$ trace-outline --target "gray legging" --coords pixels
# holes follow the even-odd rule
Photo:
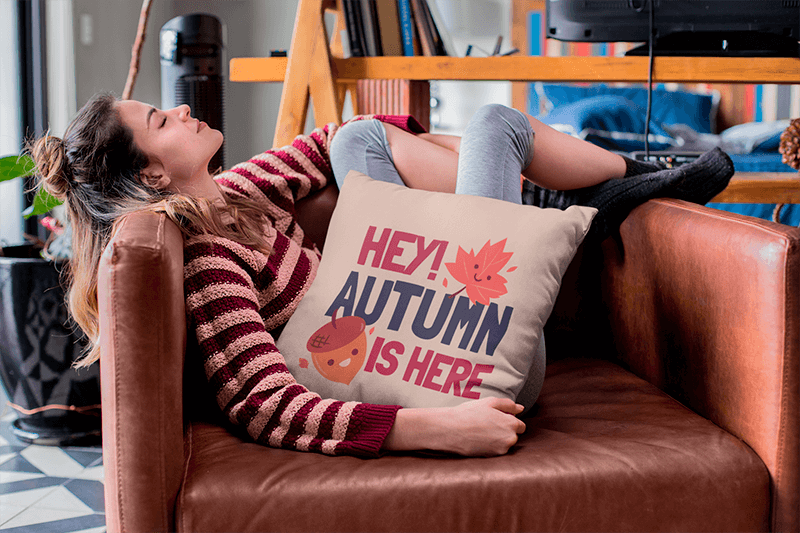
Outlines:
[[[526,117],[520,111],[497,104],[488,104],[480,108],[470,120],[462,137],[459,152],[456,193],[500,199],[519,204],[521,200],[520,171],[530,163],[533,156],[533,141],[534,133]],[[363,120],[346,124],[335,136],[331,146],[330,157],[336,181],[340,188],[347,172],[356,170],[377,180],[403,185],[402,180],[395,167],[383,124],[377,120]]]
[[[459,151],[456,194],[465,194],[500,199],[518,204],[522,203],[521,195],[520,172],[532,161],[534,132],[527,119],[520,111],[497,104],[488,104],[480,108],[470,120],[461,139]],[[330,158],[337,185],[341,188],[344,178],[350,170],[356,170],[374,179],[401,185],[405,185],[395,167],[383,124],[377,120],[361,120],[346,124],[335,134],[330,150]],[[516,400],[528,409],[533,406],[543,384],[545,365],[545,343],[542,337],[527,379]]]

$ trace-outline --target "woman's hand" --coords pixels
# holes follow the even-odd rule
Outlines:
[[[505,454],[518,441],[518,434],[525,432],[525,424],[515,416],[523,411],[522,406],[508,399],[486,398],[463,403],[455,407],[445,408],[403,409],[398,411],[395,423],[384,444],[386,450],[414,450],[425,449],[451,452],[467,456],[492,456]]]

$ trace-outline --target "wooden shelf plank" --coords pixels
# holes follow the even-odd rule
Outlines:
[[[800,203],[800,175],[791,172],[769,173],[737,172],[726,189],[711,201],[713,202],[732,203]]]
[[[511,56],[494,58],[458,57],[384,57],[332,59],[332,68],[337,81],[350,82],[359,79],[466,80],[536,81],[637,82],[647,81],[648,57],[547,57]],[[692,57],[657,57],[654,66],[654,82],[703,83],[772,83],[779,84],[800,83],[800,58],[714,58]],[[238,82],[283,82],[288,58],[233,58],[230,63],[230,80]]]

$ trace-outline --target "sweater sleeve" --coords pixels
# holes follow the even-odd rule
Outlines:
[[[332,123],[322,128],[318,128],[308,135],[299,135],[287,146],[268,150],[217,175],[214,179],[226,194],[247,197],[259,203],[274,220],[289,217],[294,213],[294,205],[297,201],[322,188],[332,181],[333,174],[329,158],[329,146],[337,127]]]
[[[339,128],[336,124],[330,123],[323,127],[314,129],[309,135],[299,135],[287,146],[270,149],[222,173],[215,178],[220,187],[228,194],[236,196],[247,196],[263,205],[274,221],[289,217],[294,213],[294,203],[333,182],[333,173],[329,156],[329,147]],[[347,122],[369,119],[376,119],[413,133],[422,133],[426,131],[412,115],[357,115]]]
[[[185,281],[186,303],[189,320],[196,332],[205,374],[221,409],[232,423],[243,428],[257,442],[275,447],[336,455],[377,456],[384,441],[394,422],[399,406],[387,406],[323,399],[297,382],[289,371],[259,312],[259,296],[253,285],[246,249],[232,243],[226,245],[218,239],[204,241],[201,237],[186,245]]]

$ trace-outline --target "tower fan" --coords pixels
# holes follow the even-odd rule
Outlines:
[[[161,91],[162,109],[170,109],[187,103],[191,108],[193,117],[224,133],[224,117],[223,50],[224,46],[223,27],[218,18],[208,14],[190,14],[173,18],[163,25],[160,32]],[[209,170],[213,172],[224,167],[224,143],[209,163]]]

